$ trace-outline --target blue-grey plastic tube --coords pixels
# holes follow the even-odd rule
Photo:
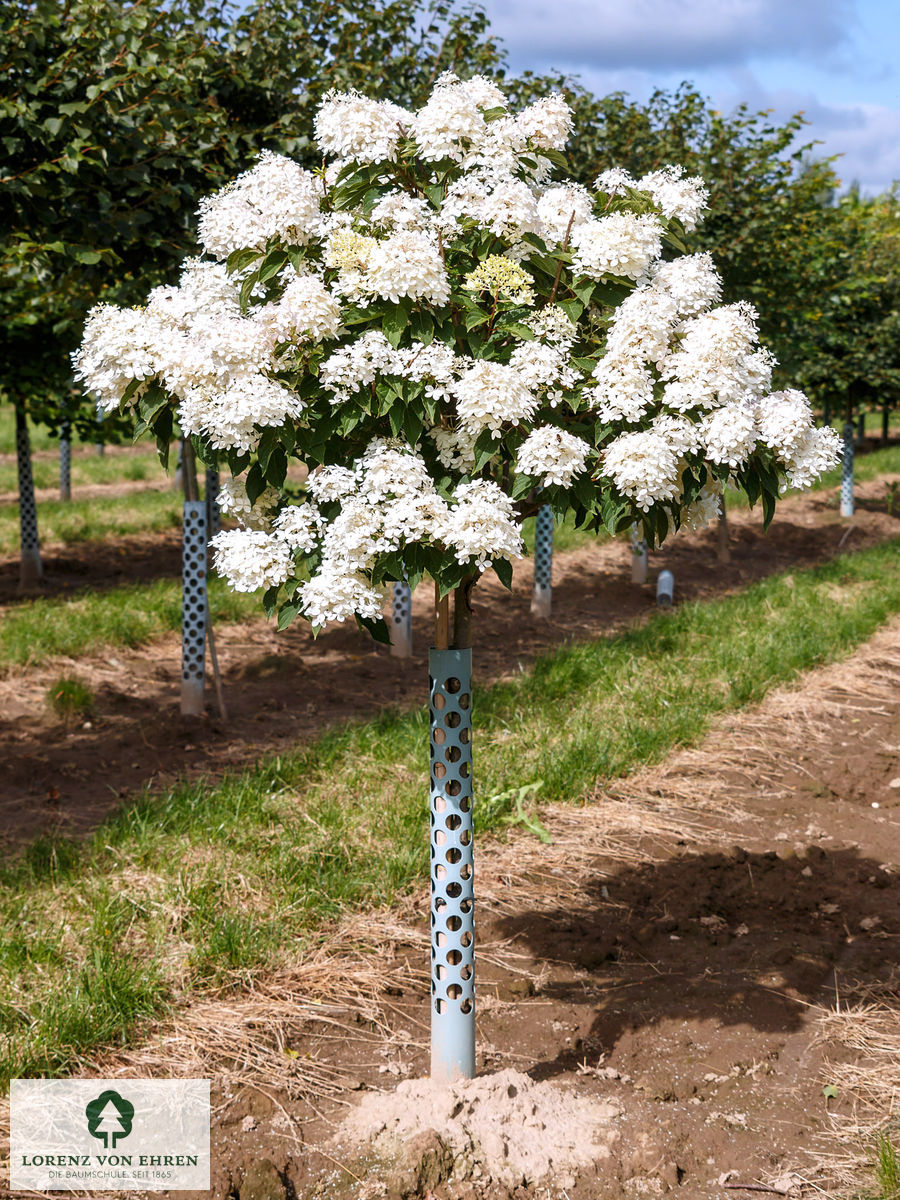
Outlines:
[[[43,573],[40,552],[31,457],[30,437],[25,413],[18,405],[15,411],[16,427],[17,470],[18,476],[21,557],[20,566],[20,587],[27,588],[35,585],[41,580]]]
[[[474,906],[471,712],[471,650],[432,650],[429,654],[430,694],[431,898],[431,1079],[442,1082],[475,1077]]]
[[[647,582],[648,562],[648,553],[646,541],[640,535],[640,528],[637,522],[633,522],[631,528],[632,568],[632,583],[643,584]]]
[[[553,513],[549,505],[543,505],[538,512],[536,521],[534,567],[534,580],[531,610],[535,615],[546,618],[550,616],[552,605],[552,570],[554,527]]]
[[[59,481],[60,499],[64,501],[71,501],[71,422],[65,421],[60,425],[59,456]]]
[[[197,716],[204,712],[205,655],[206,629],[208,619],[206,505],[204,500],[184,501],[183,514],[183,599],[182,622],[182,678],[181,709],[182,715]]]
[[[656,594],[657,604],[662,607],[667,607],[673,605],[675,580],[673,574],[670,570],[665,569],[658,575]]]
[[[391,654],[396,657],[407,658],[412,655],[411,596],[410,586],[403,581],[393,583],[390,630],[391,646]]]
[[[854,431],[852,423],[848,422],[844,425],[843,434],[843,448],[842,475],[840,499],[840,513],[842,517],[852,517],[854,513]]]

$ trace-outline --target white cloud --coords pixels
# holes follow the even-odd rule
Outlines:
[[[563,6],[556,0],[485,0],[493,30],[506,42],[515,64],[524,57],[543,66],[684,70],[743,63],[754,57],[797,57],[819,59],[844,49],[856,20],[856,0],[570,0]]]

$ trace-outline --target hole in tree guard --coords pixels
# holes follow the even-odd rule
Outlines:
[[[434,904],[435,910],[438,914],[443,911],[443,909],[447,907],[447,901],[442,897],[435,897]]]
[[[459,829],[461,822],[461,817],[457,814],[450,814],[446,820],[446,825],[447,829],[453,831]]]
[[[437,845],[443,845],[446,841],[446,834],[440,830],[435,831],[434,840]]]
[[[441,864],[437,864],[435,868],[435,877],[439,880],[443,880],[446,876],[446,868]]]
[[[458,762],[461,757],[461,749],[457,746],[450,746],[445,752],[445,756],[446,760],[452,763]]]
[[[462,989],[460,985],[456,984],[450,984],[447,989],[447,995],[450,1000],[457,1000],[461,998],[462,994]]]
[[[446,934],[440,931],[438,931],[435,936],[435,943],[438,948],[443,947],[446,943]]]
[[[438,813],[442,813],[446,810],[447,804],[445,797],[436,797],[434,801],[434,808]]]
[[[460,902],[460,911],[466,914],[471,911],[472,905],[472,900],[467,899]]]
[[[456,797],[461,793],[462,787],[461,783],[457,780],[451,780],[446,787],[446,791],[449,796]]]
[[[473,938],[471,931],[466,931],[461,935],[460,940],[462,946],[468,948],[472,944]]]
[[[445,967],[441,965],[437,965],[435,968],[435,976],[437,980],[441,980],[444,978],[446,971]]]
[[[447,714],[446,721],[447,726],[454,729],[460,726],[461,720],[460,714],[456,712],[451,712]]]
[[[469,980],[472,976],[473,971],[471,965],[466,965],[461,968],[460,975],[465,980]]]
[[[460,869],[460,874],[463,879],[467,880],[471,877],[472,873],[472,865],[467,863],[463,865]]]
[[[438,727],[436,727],[433,732],[434,744],[441,745],[446,741],[446,735],[444,730]]]
[[[462,892],[461,884],[453,882],[446,886],[447,895],[452,899],[456,899],[461,896]]]
[[[462,1002],[460,1006],[460,1011],[467,1015],[472,1012],[473,1006],[472,1001],[467,999]]]
[[[439,1015],[443,1013],[446,1005],[446,1002],[441,999],[435,999],[435,1010]]]
[[[468,778],[470,769],[468,763],[463,763],[459,769],[460,775],[464,778]]]
[[[452,916],[447,919],[447,929],[453,932],[458,931],[461,927],[462,922],[460,916]]]
[[[460,708],[464,710],[468,709],[470,701],[469,693],[463,693],[459,698],[458,703]]]
[[[448,850],[446,854],[446,858],[448,862],[455,865],[460,862],[462,855],[460,849],[454,847]]]
[[[462,812],[466,813],[470,810],[471,806],[471,799],[468,797],[463,797],[459,803],[459,807]]]
[[[471,840],[471,833],[469,830],[465,830],[460,833],[460,841],[462,845],[468,845]]]
[[[446,767],[440,763],[436,763],[434,766],[434,773],[437,779],[443,779],[447,773]]]
[[[445,698],[439,693],[434,693],[432,701],[434,709],[442,710],[445,706],[446,702]]]
[[[470,733],[468,729],[463,729],[459,735],[459,740],[461,744],[468,744],[470,737]]]
[[[445,684],[445,690],[451,694],[455,694],[460,691],[461,681],[455,677],[449,677]]]
[[[450,950],[447,955],[447,961],[451,966],[455,966],[459,965],[462,959],[461,951],[457,950]]]

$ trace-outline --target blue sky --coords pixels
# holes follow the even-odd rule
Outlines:
[[[857,179],[867,194],[874,194],[900,179],[900,0],[481,0],[495,31],[507,45],[511,69],[558,69],[577,76],[594,92],[624,91],[634,99],[645,100],[655,87],[672,88],[687,79],[726,112],[742,101],[783,118],[802,109],[810,123],[807,137],[821,140],[820,153],[841,155],[835,167],[845,186]]]

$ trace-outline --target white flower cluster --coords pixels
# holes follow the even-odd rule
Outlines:
[[[679,219],[687,231],[693,231],[703,215],[708,205],[708,190],[700,177],[685,177],[682,166],[668,165],[637,180],[621,168],[613,168],[602,173],[596,181],[596,188],[607,193],[616,193],[628,188],[648,193],[661,210],[664,216]]]
[[[321,190],[313,175],[285,157],[263,150],[258,164],[225,188],[200,202],[198,236],[207,253],[223,259],[235,250],[251,248],[264,250],[268,239],[277,236],[287,243],[305,244],[319,217]]]
[[[565,487],[569,485],[577,475],[583,473],[591,447],[582,439],[554,426],[542,426],[532,431],[518,449],[516,468],[523,473],[537,478],[545,486],[553,484]]]
[[[205,435],[213,448],[251,450],[259,443],[259,427],[282,424],[287,417],[299,418],[304,406],[296,394],[269,377],[274,367],[273,351],[276,342],[289,335],[291,302],[258,318],[241,316],[236,286],[219,264],[188,261],[177,288],[159,288],[152,292],[146,309],[119,309],[103,305],[91,311],[81,346],[73,357],[77,377],[83,380],[105,412],[118,407],[131,380],[158,381],[178,400],[178,419],[184,433]],[[302,319],[304,332],[314,324],[328,337],[323,297],[314,299]]]
[[[251,528],[223,532],[214,539],[216,569],[238,590],[250,591],[283,583],[294,573],[294,552],[320,551],[322,561],[314,576],[301,585],[299,596],[305,616],[316,626],[357,616],[372,618],[380,615],[386,589],[373,587],[368,578],[377,556],[415,542],[441,545],[460,562],[482,570],[494,559],[521,556],[522,545],[513,503],[494,482],[478,480],[458,485],[449,503],[438,494],[423,458],[400,441],[374,440],[352,469],[334,466],[320,468],[308,480],[308,491],[313,500],[283,508],[265,532]],[[244,510],[239,484],[228,488],[230,511]],[[318,505],[338,501],[339,513],[326,523]]]

